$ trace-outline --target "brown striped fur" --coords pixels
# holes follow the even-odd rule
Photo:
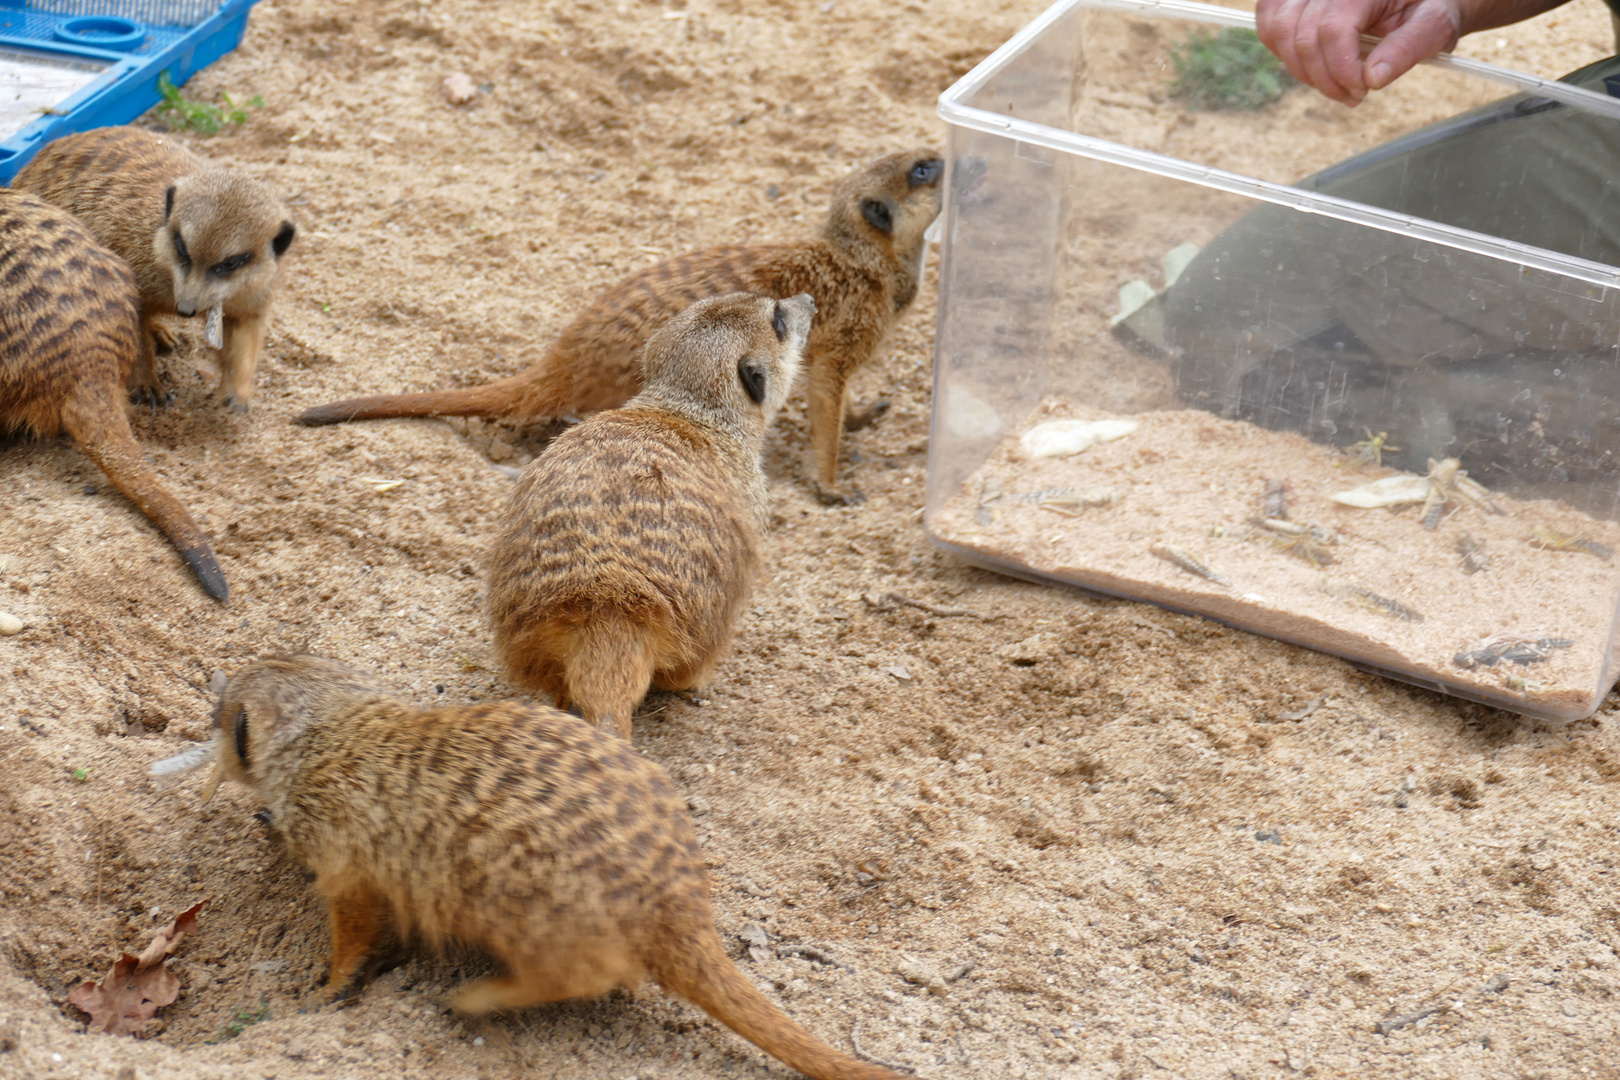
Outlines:
[[[489,603],[497,651],[514,681],[628,739],[632,713],[653,683],[668,689],[706,687],[730,637],[735,617],[752,586],[768,505],[760,458],[765,431],[791,386],[816,308],[807,295],[779,301],[748,293],[698,300],[653,334],[644,350],[644,390],[621,408],[598,413],[558,436],[519,478],[492,552]]]
[[[899,1075],[837,1052],[783,1014],[729,961],[714,924],[703,858],[680,794],[664,772],[625,742],[552,708],[508,702],[423,710],[412,707],[367,673],[315,656],[257,661],[228,681],[215,712],[215,779],[237,780],[263,799],[291,854],[316,874],[315,887],[327,900],[331,923],[331,963],[325,998],[348,996],[363,979],[362,965],[390,927],[438,946],[451,939],[483,948],[505,965],[506,973],[462,987],[451,999],[456,1010],[473,1015],[637,987],[648,975],[668,992],[687,998],[768,1053],[819,1080],[899,1080]]]
[[[46,439],[66,431],[111,480],[175,545],[211,596],[225,600],[229,590],[206,537],[181,503],[168,491],[146,460],[129,426],[125,388],[139,350],[138,295],[126,263],[96,244],[82,225],[68,214],[33,197],[0,188],[0,433],[19,430]]]
[[[859,496],[837,482],[847,380],[874,355],[896,320],[917,295],[925,231],[940,211],[942,162],[936,150],[920,149],[881,157],[850,174],[835,189],[827,223],[818,237],[796,244],[718,247],[683,255],[635,273],[607,291],[570,322],[538,362],[516,376],[483,386],[434,392],[354,398],[306,410],[297,421],[312,426],[362,419],[407,416],[502,416],[517,419],[551,419],[618,407],[641,388],[636,359],[648,336],[673,315],[697,299],[741,290],[779,297],[807,293],[816,301],[817,315],[805,356],[816,490],[827,501],[854,501]]]
[[[163,315],[199,316],[217,304],[223,304],[224,326],[220,389],[236,412],[249,409],[272,301],[282,281],[282,259],[296,233],[283,200],[269,185],[232,169],[209,166],[170,138],[137,127],[109,127],[71,135],[48,144],[15,178],[11,186],[62,207],[81,219],[100,243],[127,261],[135,272],[142,304],[141,354],[131,385],[137,396],[166,402],[156,368],[153,319]]]

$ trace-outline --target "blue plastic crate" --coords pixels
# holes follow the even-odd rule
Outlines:
[[[239,45],[245,31],[249,10],[254,0],[57,0],[0,0],[0,183],[7,184],[43,145],[66,134],[133,121],[161,100],[158,78],[165,70],[176,86]]]

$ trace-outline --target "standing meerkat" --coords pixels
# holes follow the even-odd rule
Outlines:
[[[452,939],[483,949],[504,965],[506,973],[461,987],[450,1000],[457,1012],[475,1015],[636,987],[648,976],[791,1067],[820,1080],[900,1080],[900,1074],[839,1053],[785,1016],[730,961],[714,925],[704,861],[681,796],[663,770],[620,740],[553,708],[505,702],[424,710],[411,707],[370,674],[316,656],[256,661],[229,680],[217,703],[212,744],[153,766],[154,774],[177,772],[215,760],[205,799],[225,778],[241,783],[265,801],[274,827],[327,901],[332,934],[327,1000],[358,992],[365,961],[390,926],[437,947]]]
[[[221,352],[221,392],[236,412],[248,411],[267,327],[271,303],[282,281],[281,262],[297,233],[284,202],[271,186],[234,169],[210,166],[171,140],[137,127],[109,127],[67,136],[48,144],[14,179],[11,186],[66,209],[85,223],[96,240],[131,264],[139,288],[143,329],[140,357],[130,386],[136,395],[157,402],[167,401],[155,368],[154,318],[171,313],[187,317],[205,312],[208,344]]]
[[[0,433],[21,430],[47,439],[65,430],[110,479],[174,544],[211,597],[224,601],[229,589],[205,534],[150,467],[129,425],[125,387],[139,351],[140,322],[135,282],[126,263],[96,244],[84,227],[60,208],[0,187]]]
[[[550,695],[560,708],[577,708],[586,720],[630,738],[632,713],[653,682],[666,690],[707,686],[753,581],[769,506],[761,462],[764,434],[792,385],[817,307],[807,294],[783,300],[738,292],[697,301],[661,327],[647,342],[643,359],[643,390],[621,408],[598,413],[558,436],[523,472],[508,503],[491,559],[489,604],[497,651],[515,683]]]
[[[362,419],[409,416],[480,416],[539,421],[618,407],[641,389],[637,355],[649,335],[676,313],[700,298],[741,291],[782,297],[807,292],[815,301],[818,314],[806,350],[808,413],[815,461],[814,488],[825,502],[853,502],[860,497],[837,483],[847,379],[873,356],[896,321],[917,295],[927,229],[940,212],[943,160],[935,150],[920,149],[884,156],[847,175],[835,188],[827,221],[819,237],[794,244],[717,247],[681,256],[636,272],[603,294],[568,324],[540,360],[519,375],[482,386],[443,391],[355,398],[306,410],[296,421],[312,426]]]

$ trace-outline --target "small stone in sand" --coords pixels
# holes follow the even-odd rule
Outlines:
[[[462,72],[455,72],[445,77],[441,85],[441,94],[451,105],[463,105],[472,101],[478,94],[477,86],[469,76]]]
[[[11,636],[22,632],[25,628],[25,624],[21,618],[9,612],[0,611],[0,636]]]

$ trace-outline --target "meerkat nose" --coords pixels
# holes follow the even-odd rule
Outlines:
[[[195,304],[189,303],[176,303],[176,312],[181,316],[186,317],[190,317],[196,314],[196,308]]]

